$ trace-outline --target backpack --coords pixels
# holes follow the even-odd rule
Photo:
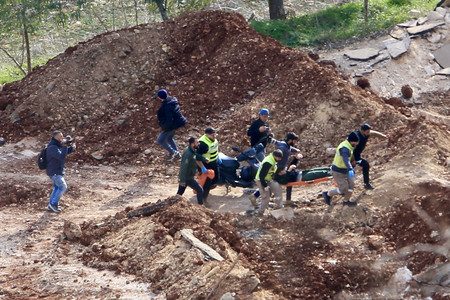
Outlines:
[[[37,161],[39,169],[44,170],[47,168],[47,154],[46,156],[47,145],[41,152],[38,157],[38,159]]]

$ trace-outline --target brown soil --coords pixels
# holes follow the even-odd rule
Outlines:
[[[0,151],[0,219],[4,225],[0,241],[0,296],[6,299],[62,298],[219,299],[225,294],[236,299],[322,299],[401,298],[405,296],[443,298],[449,295],[445,287],[409,282],[410,287],[401,289],[391,280],[398,268],[405,266],[416,275],[439,263],[448,263],[448,226],[450,218],[448,172],[450,141],[447,123],[439,121],[448,116],[445,91],[429,94],[426,110],[441,117],[431,121],[407,107],[387,103],[368,87],[363,89],[350,83],[340,76],[331,62],[316,62],[308,54],[282,46],[276,41],[253,31],[240,15],[214,11],[189,12],[165,23],[144,25],[101,35],[69,49],[19,82],[6,85],[0,95],[0,135],[9,141]],[[248,147],[247,128],[263,106],[271,110],[270,126],[279,140],[290,130],[300,135],[299,147],[304,155],[300,168],[326,166],[332,162],[326,148],[334,147],[361,124],[367,122],[376,130],[386,133],[389,139],[371,138],[363,154],[371,164],[371,177],[376,190],[363,190],[361,171],[357,170],[356,207],[343,207],[338,197],[329,208],[317,195],[333,186],[329,183],[294,188],[294,218],[276,220],[270,216],[250,217],[244,212],[250,208],[248,197],[238,188],[226,193],[224,186],[213,190],[205,207],[196,205],[192,192],[187,190],[185,197],[176,198],[178,163],[163,163],[165,154],[155,142],[159,130],[155,115],[160,103],[150,97],[161,87],[180,100],[182,110],[190,123],[175,135],[181,149],[188,136],[200,136],[207,125],[219,128],[220,151],[232,156],[231,146]],[[66,177],[69,189],[62,199],[63,213],[59,215],[44,211],[51,188],[49,179],[37,169],[36,156],[56,128],[76,138],[77,151],[68,157]],[[183,229],[192,229],[195,236],[218,252],[225,260],[221,262],[212,259],[190,244],[179,232]],[[156,203],[164,206],[151,216],[127,217]],[[96,161],[91,154],[98,151],[104,158]],[[447,253],[431,250],[447,247]]]

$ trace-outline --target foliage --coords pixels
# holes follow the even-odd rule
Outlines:
[[[356,37],[361,37],[368,36],[373,33],[390,27],[400,22],[407,20],[411,18],[408,14],[408,10],[416,9],[424,13],[432,10],[438,1],[408,0],[371,0],[369,3],[369,14],[367,23],[364,19],[364,13],[363,2],[354,2],[328,8],[310,15],[305,15],[284,20],[264,21],[251,23],[252,27],[259,32],[273,37],[279,40],[285,45],[295,47],[316,45],[331,41],[341,40]],[[394,5],[390,4],[391,1],[402,3],[402,5]]]
[[[5,65],[0,68],[0,84],[2,84],[19,80],[23,78],[23,74],[19,69],[19,68],[13,65]],[[37,59],[33,60],[33,66],[32,64],[33,69],[35,67],[44,65],[52,57],[40,57]]]

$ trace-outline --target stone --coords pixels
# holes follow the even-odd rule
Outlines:
[[[66,236],[68,240],[72,241],[76,240],[82,236],[82,232],[81,227],[77,224],[73,222],[66,220],[64,220],[64,224],[63,231],[64,235]]]
[[[427,17],[429,21],[439,21],[444,19],[444,15],[446,14],[442,14],[436,11],[432,11],[428,13]]]
[[[443,17],[446,16],[447,12],[447,10],[445,8],[441,7],[437,7],[435,11],[436,12],[442,15]]]
[[[368,237],[368,244],[370,248],[375,250],[379,250],[383,248],[383,244],[385,240],[383,236],[375,235],[371,235],[369,236]]]
[[[437,63],[443,68],[449,68],[450,66],[450,43],[447,43],[432,53]]]
[[[294,218],[294,212],[292,208],[290,207],[286,207],[279,209],[270,211],[270,215],[276,219],[285,218],[286,220],[290,220]]]
[[[226,294],[225,292],[225,294],[221,296],[220,300],[235,300],[234,293],[227,292]]]
[[[435,285],[450,286],[450,263],[448,262],[444,263],[433,265],[423,272],[419,274],[414,276],[414,279],[422,283],[430,284]]]
[[[252,293],[260,284],[260,280],[254,275],[250,275],[250,276],[247,283],[246,287],[248,293]]]
[[[411,35],[421,34],[432,30],[435,29],[435,28],[445,24],[445,22],[435,22],[427,24],[408,28],[407,29],[408,33]]]
[[[6,142],[5,138],[1,137],[0,140],[0,146],[2,146],[6,144]]]
[[[407,34],[405,30],[403,29],[396,29],[398,30],[391,31],[390,34],[391,37],[398,40],[401,40],[407,37]],[[384,41],[383,42],[384,44]]]
[[[411,41],[408,37],[407,39],[386,45],[386,47],[390,56],[395,59],[396,58],[400,57],[400,56],[408,51]]]
[[[255,92],[253,91],[248,91],[248,95],[251,97],[255,95]]]
[[[374,48],[362,48],[364,49],[353,50],[345,52],[344,55],[350,59],[355,60],[365,61],[369,60],[378,56],[379,52],[379,50]]]
[[[408,15],[413,17],[417,17],[421,15],[421,12],[418,10],[413,9],[409,11],[408,14]]]
[[[195,247],[197,248],[206,254],[213,259],[220,261],[223,261],[224,259],[221,255],[209,246],[202,242],[193,235],[193,230],[191,229],[182,229],[180,233],[183,237]]]
[[[431,67],[433,66],[425,66],[424,69],[428,77],[429,76],[434,76],[436,74],[433,68]]]
[[[450,74],[450,67],[448,68],[446,68],[436,72],[437,75],[445,75],[449,76]]]
[[[403,23],[397,24],[397,26],[402,27],[406,27],[406,28],[410,27],[414,27],[417,26],[417,20],[410,20],[412,21],[408,21]]]
[[[428,18],[426,17],[422,17],[418,19],[417,22],[418,25],[422,25],[428,21]]]
[[[441,34],[434,32],[436,33],[434,33],[429,37],[426,39],[431,43],[438,43],[441,39],[442,38]]]
[[[96,151],[92,153],[91,152],[91,157],[94,158],[94,159],[99,161],[104,159],[104,155],[103,155],[102,151]]]

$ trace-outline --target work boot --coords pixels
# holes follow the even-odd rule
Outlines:
[[[364,185],[365,189],[372,190],[375,188],[369,183],[368,183]]]
[[[171,162],[174,158],[175,156],[175,152],[173,152],[170,154],[169,155],[166,160],[167,162]]]
[[[52,211],[56,213],[60,213],[62,211],[60,207],[57,205],[48,204],[47,209],[47,210]]]
[[[353,207],[357,205],[357,202],[353,201],[344,201],[343,204],[345,206]]]
[[[331,197],[327,194],[327,191],[326,191],[322,193],[324,200],[327,205],[330,205],[331,201]]]
[[[178,152],[180,151],[175,151],[174,153],[174,157],[177,159],[181,159],[182,157],[180,153]]]

